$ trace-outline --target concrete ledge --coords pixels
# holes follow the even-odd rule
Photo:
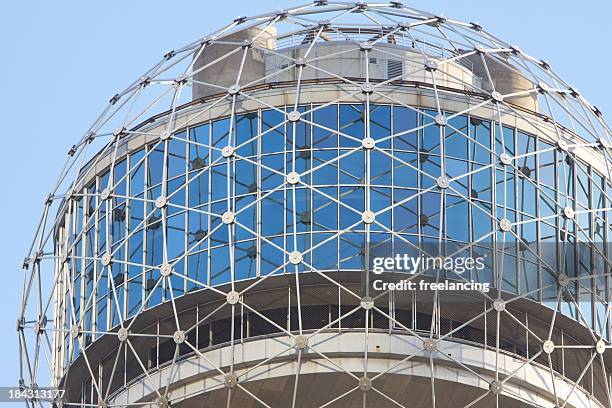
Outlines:
[[[188,400],[202,394],[225,388],[224,377],[219,370],[227,374],[234,354],[234,370],[240,384],[263,380],[270,381],[295,376],[298,366],[293,338],[284,335],[245,342],[214,349],[176,363],[172,374],[170,364],[141,377],[111,398],[110,404],[125,405],[155,401],[157,388],[163,394],[168,378],[173,378],[168,395],[170,401],[176,403]],[[566,407],[581,408],[604,407],[598,402],[590,399],[589,394],[579,387],[574,388],[573,382],[556,375],[554,379],[554,388],[549,370],[537,364],[528,364],[522,359],[474,346],[445,340],[441,340],[434,352],[434,377],[437,381],[448,382],[472,389],[480,389],[479,393],[485,394],[494,379],[496,364],[499,368],[500,381],[516,372],[504,385],[501,395],[525,404],[546,407],[555,407],[554,389],[562,402],[569,396]],[[347,378],[348,374],[339,367],[360,377],[364,371],[364,341],[368,349],[367,371],[370,378],[387,371],[392,376],[406,376],[429,379],[431,375],[428,352],[423,349],[422,339],[409,335],[390,333],[367,333],[354,331],[338,333],[319,333],[309,338],[300,367],[300,375],[317,374],[335,374]],[[371,384],[376,388],[376,378]]]

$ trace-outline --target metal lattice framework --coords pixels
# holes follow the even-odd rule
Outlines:
[[[239,18],[215,33],[167,54],[141,78],[111,98],[105,110],[71,149],[58,179],[45,201],[43,214],[23,267],[23,298],[17,325],[20,348],[20,385],[31,389],[45,382],[62,387],[79,380],[82,388],[63,402],[71,406],[169,406],[206,393],[224,393],[226,406],[410,406],[418,398],[424,406],[446,405],[446,367],[463,372],[462,385],[479,390],[457,406],[612,406],[608,356],[610,332],[607,237],[610,233],[610,130],[599,111],[543,62],[498,39],[480,26],[416,10],[397,2],[368,4],[319,1],[261,16]],[[526,243],[525,255],[516,255],[510,263],[523,265],[526,257],[537,267],[510,271],[501,254],[493,257],[490,292],[473,292],[482,309],[466,313],[446,330],[442,293],[433,292],[427,302],[427,330],[399,318],[392,304],[399,294],[372,292],[368,275],[360,286],[346,281],[343,274],[360,270],[348,261],[361,258],[363,243],[389,240],[413,246],[414,239],[466,241],[464,251],[485,243]],[[338,312],[314,330],[303,327],[305,282],[315,278],[336,291]],[[246,313],[273,328],[279,348],[272,354],[248,360],[250,336],[236,333]],[[290,292],[283,305],[298,320],[283,325],[260,310],[262,302],[249,297],[280,277]],[[351,385],[326,397],[301,394],[301,377],[332,373]],[[469,326],[484,328],[481,360],[463,360],[455,342]],[[226,342],[216,344],[228,353],[215,359],[212,340],[200,348],[199,329],[222,318],[231,328]],[[188,358],[199,362],[210,381],[190,394],[175,387]],[[386,379],[408,372],[427,379],[425,396],[409,396],[393,391]],[[287,400],[268,400],[251,383],[273,379],[279,369],[289,381]],[[504,350],[502,333],[511,326],[537,349],[523,352]],[[402,354],[389,348],[390,361],[382,369],[372,350],[381,337],[405,343]],[[196,295],[199,303],[216,302],[212,308],[197,309],[195,320],[185,321],[183,300]],[[512,307],[526,301],[540,311],[538,329]],[[454,235],[452,209],[465,205],[465,235]],[[268,159],[267,139],[281,139],[282,166]],[[254,53],[265,60],[265,73],[255,78],[248,64]],[[315,253],[333,242],[334,261],[321,266]],[[335,208],[334,227],[321,227],[321,208]],[[409,170],[415,179],[412,192],[403,196],[401,172]],[[466,145],[462,168],[452,153],[455,139]],[[498,73],[502,72],[523,88],[507,93]],[[155,364],[145,360],[140,344],[155,344]],[[540,242],[554,242],[556,261],[544,256]],[[148,390],[132,401],[125,392],[137,383]],[[162,365],[160,342],[171,343],[172,357]],[[515,381],[530,383],[543,392],[524,393]],[[317,176],[328,169],[338,177],[320,184]],[[329,331],[341,339],[343,347],[329,348]],[[400,129],[400,115],[414,115],[414,123]],[[362,315],[349,331],[343,331],[341,322]],[[388,321],[390,330],[374,330],[374,319]],[[414,145],[403,152],[398,142],[414,136]],[[317,134],[335,141],[328,154]],[[423,271],[408,280],[424,275],[440,280],[440,271]],[[587,245],[589,256],[585,267],[578,243]],[[489,183],[478,188],[475,176],[486,173]],[[194,266],[193,255],[202,254],[206,267]],[[265,232],[277,214],[279,227],[274,233]],[[331,119],[325,124],[316,116],[332,109]],[[400,228],[398,219],[415,216],[412,224]],[[147,329],[152,315],[159,320],[153,332]],[[533,195],[534,210],[520,203]],[[201,62],[209,49],[223,50]],[[554,337],[563,330],[573,342]],[[351,350],[351,362],[341,353],[345,347]],[[388,176],[378,168],[389,162]],[[226,62],[239,61],[229,72]],[[306,367],[316,359],[318,370]],[[79,379],[70,374],[79,365]],[[503,359],[514,355],[514,366]],[[359,199],[346,200],[358,190]],[[144,180],[140,191],[134,179]]]

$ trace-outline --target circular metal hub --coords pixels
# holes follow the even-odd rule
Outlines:
[[[292,111],[287,114],[287,118],[289,121],[290,122],[296,122],[300,119],[301,113],[295,110],[293,111]]]
[[[501,221],[500,219],[499,226],[500,230],[504,232],[509,232],[510,230],[511,232],[512,226],[511,222],[507,219],[502,219]]]
[[[547,340],[543,343],[542,347],[543,351],[547,354],[551,354],[554,350],[555,347],[553,342],[551,340]]]
[[[495,91],[491,93],[491,96],[494,101],[499,103],[503,101],[504,98],[502,94],[496,91]]]
[[[601,148],[606,149],[610,149],[612,146],[611,142],[608,140],[602,137],[601,136],[598,140],[598,142]]]
[[[595,351],[596,349],[597,353],[602,354],[605,352],[606,348],[606,344],[604,340],[600,339],[596,344],[595,347]]]
[[[110,193],[110,189],[107,188],[103,190],[101,194],[101,198],[102,200],[106,200],[110,197],[111,191]]]
[[[569,276],[563,273],[557,277],[557,281],[560,287],[567,287],[569,283]]]
[[[293,172],[288,173],[286,177],[286,180],[287,184],[294,185],[299,183],[300,179],[300,175],[296,172],[292,171]]]
[[[176,344],[181,344],[185,342],[186,338],[185,332],[181,330],[174,331],[173,338]]]
[[[156,208],[160,209],[164,208],[167,204],[167,198],[164,196],[160,196],[155,200],[155,204]]]
[[[241,88],[240,87],[240,86],[236,84],[231,86],[228,89],[228,93],[231,95],[235,95],[239,93]]]
[[[238,292],[236,291],[231,291],[227,294],[226,299],[228,304],[233,305],[237,304],[239,302],[240,298],[240,296]]]
[[[35,332],[41,334],[39,333],[43,333],[47,324],[47,317],[43,315],[35,325]]]
[[[503,384],[500,383],[496,381],[494,381],[490,383],[490,387],[489,388],[491,393],[497,395],[501,394],[501,393],[503,390]]]
[[[75,339],[79,337],[81,332],[80,333],[80,328],[77,326],[72,326],[70,329],[70,335],[72,339]]]
[[[222,222],[225,224],[230,224],[234,223],[235,219],[235,216],[233,212],[231,211],[226,211],[222,216]]]
[[[295,337],[295,347],[302,350],[305,349],[308,344],[308,340],[305,336],[301,335],[299,335]]]
[[[550,88],[545,82],[541,81],[539,81],[538,84],[538,88],[540,92],[544,93],[548,93],[550,92]]]
[[[359,389],[365,392],[370,390],[372,386],[372,381],[370,378],[366,377],[362,377],[359,381]]]
[[[435,121],[438,126],[446,126],[448,123],[448,119],[446,116],[442,115],[438,115],[435,117]]]
[[[372,309],[374,306],[374,299],[368,296],[361,298],[360,304],[363,309],[368,310]]]
[[[297,57],[295,61],[295,65],[298,67],[302,67],[306,66],[306,59],[303,57]]]
[[[232,146],[226,146],[222,148],[222,156],[225,158],[231,158],[234,154],[234,147]]]
[[[503,153],[498,157],[500,158],[500,162],[505,165],[510,165],[512,162],[512,158],[509,154],[505,153]]]
[[[431,353],[437,350],[437,344],[435,340],[433,339],[428,339],[423,342],[423,349]]]
[[[373,46],[372,47],[372,43],[368,42],[364,42],[359,44],[360,48],[362,51],[371,50]]]
[[[235,374],[231,373],[225,376],[225,383],[226,387],[231,388],[235,387],[237,385],[238,381],[238,380]]]
[[[159,397],[158,397],[156,401],[156,406],[159,408],[167,408],[169,407],[169,403],[167,398],[163,396]]]
[[[174,81],[175,85],[182,85],[186,83],[188,79],[188,77],[186,74],[182,74],[177,77],[176,77]]]
[[[365,83],[361,85],[361,91],[364,93],[368,94],[373,92],[373,88],[371,84],[369,83]]]
[[[120,128],[116,128],[113,132],[113,135],[116,137],[118,137],[122,135],[125,131],[126,130],[125,127],[118,127]]]
[[[375,218],[375,214],[371,211],[365,211],[362,215],[362,221],[366,224],[370,224],[374,222]]]
[[[172,267],[170,264],[166,263],[165,263],[160,266],[160,273],[162,277],[169,277],[172,273]]]
[[[101,258],[101,264],[106,267],[106,266],[110,265],[111,261],[111,256],[108,254],[103,254]]]
[[[289,260],[291,264],[297,265],[301,263],[303,258],[302,259],[302,254],[298,251],[294,251],[289,254]]]
[[[575,214],[574,210],[570,207],[565,207],[563,210],[563,214],[565,218],[569,219],[573,219],[575,215]]]
[[[170,139],[172,135],[171,131],[167,130],[161,133],[163,134],[160,135],[160,139],[163,141]]]
[[[440,176],[436,181],[437,186],[441,189],[445,189],[449,187],[449,179],[444,176]]]
[[[369,150],[374,148],[375,146],[375,141],[373,138],[367,137],[369,138],[364,138],[362,141],[362,145],[364,149],[368,149]]]
[[[498,298],[493,301],[493,307],[496,311],[500,312],[505,310],[505,302],[503,299],[499,298]]]
[[[438,63],[437,61],[432,59],[428,59],[425,63],[425,66],[427,70],[434,71],[438,69]]]
[[[128,332],[126,328],[123,327],[118,330],[117,334],[119,341],[124,342],[128,339]]]
[[[562,150],[563,151],[567,151],[568,149],[568,144],[566,140],[560,139],[559,141],[558,139],[557,145],[558,149]]]

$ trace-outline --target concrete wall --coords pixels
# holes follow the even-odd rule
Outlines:
[[[380,80],[397,79],[397,75],[389,76],[389,64],[396,63],[401,64],[403,76],[400,80],[433,83],[432,73],[424,68],[423,56],[418,50],[382,43],[377,45],[367,53],[368,60],[366,65],[366,53],[360,49],[359,45],[352,42],[331,41],[318,44],[310,51],[305,59],[308,65],[303,69],[302,80],[334,78],[334,75],[351,78],[366,78],[367,74],[371,80]],[[468,88],[477,89],[481,87],[481,79],[474,75],[467,66],[453,62],[440,65],[434,73],[436,85],[464,90]],[[285,49],[279,51],[283,56],[266,52],[265,58],[266,75],[271,75],[285,67],[293,65],[295,59],[306,56],[307,48],[302,46]],[[295,81],[298,77],[299,70],[294,67],[270,78],[266,82]],[[437,60],[439,64],[441,58]]]
[[[244,58],[244,62],[240,77],[239,85],[244,85],[262,78],[265,74],[264,53],[260,48],[274,48],[276,31],[273,27],[263,31],[259,28],[251,28],[231,34],[212,44],[206,46],[197,58],[193,67],[195,74],[192,80],[215,85],[211,86],[194,82],[192,92],[193,100],[213,94],[225,92],[222,88],[228,88],[235,84]],[[254,47],[242,47],[245,41],[254,43]],[[244,55],[246,50],[246,58]]]

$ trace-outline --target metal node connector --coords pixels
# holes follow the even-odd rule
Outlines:
[[[440,176],[436,181],[438,188],[443,189],[447,189],[450,185],[449,179],[448,178],[444,176]]]
[[[375,213],[371,211],[367,210],[369,211],[365,211],[362,215],[362,221],[366,224],[372,224],[375,220]]]
[[[501,312],[505,310],[505,302],[503,299],[499,298],[498,298],[493,301],[493,307],[495,311]]]
[[[101,260],[101,264],[105,267],[110,265],[112,261],[111,256],[110,254],[106,253],[102,255]]]
[[[497,381],[494,381],[490,383],[490,385],[489,389],[492,394],[497,395],[501,394],[503,390],[503,384]]]
[[[542,346],[542,350],[547,354],[551,354],[554,350],[555,346],[553,342],[551,340],[547,340],[543,342]]]
[[[186,335],[184,331],[180,330],[178,330],[174,332],[173,336],[173,340],[174,340],[176,344],[180,344],[184,343],[186,339]]]
[[[437,70],[439,65],[437,61],[432,59],[429,59],[425,61],[425,68],[429,71],[435,71]]]
[[[72,340],[74,340],[78,338],[81,334],[81,331],[79,327],[77,326],[71,326],[70,331],[70,336]]]
[[[299,111],[298,111],[295,110],[288,113],[287,116],[288,121],[293,123],[299,121],[301,115]]]
[[[290,185],[295,185],[299,183],[300,181],[300,175],[296,172],[291,172],[287,174],[286,179],[286,183]]]
[[[157,398],[156,403],[157,408],[168,408],[169,406],[169,402],[167,398],[163,396],[161,396]]]
[[[562,151],[568,151],[569,146],[567,141],[562,139],[559,139],[557,142],[557,148]]]
[[[231,95],[235,95],[239,93],[241,89],[241,88],[239,85],[235,84],[228,88],[228,94]]]
[[[294,251],[289,254],[289,259],[290,263],[294,265],[298,265],[302,262],[303,258],[302,254],[298,251]]]
[[[160,273],[162,277],[168,277],[172,274],[173,270],[171,265],[168,263],[163,263],[160,267]]]
[[[511,231],[512,227],[512,223],[507,219],[503,219],[499,221],[499,229],[504,232],[508,232]]]
[[[230,291],[226,296],[226,300],[228,304],[233,305],[237,304],[239,302],[240,298],[240,294],[236,291]]]
[[[222,222],[225,224],[233,224],[235,221],[235,214],[231,211],[227,211],[223,213],[222,218]]]
[[[238,379],[236,375],[232,373],[230,373],[225,376],[225,383],[226,387],[230,388],[234,388],[237,384],[238,383]]]
[[[491,97],[495,102],[499,103],[503,102],[504,98],[504,97],[500,92],[494,91],[491,93]]]
[[[367,51],[372,50],[373,46],[371,42],[363,42],[359,44],[359,46],[361,51]]]
[[[448,122],[448,118],[445,116],[440,114],[435,117],[435,121],[436,125],[441,126],[439,127],[447,126]]]
[[[305,336],[301,335],[299,335],[295,337],[295,347],[298,349],[302,350],[306,348],[308,344],[308,340]]]
[[[560,287],[566,287],[568,286],[570,281],[568,275],[564,274],[566,273],[560,273],[557,278],[557,282]]]
[[[368,296],[366,296],[361,299],[360,304],[363,309],[368,310],[372,309],[374,306],[374,299]]]
[[[127,329],[128,328],[122,327],[118,330],[117,334],[118,340],[121,342],[125,342],[128,338],[129,334]]]
[[[423,349],[431,353],[437,350],[437,341],[433,339],[427,339],[423,341]]]
[[[595,349],[597,353],[602,354],[605,352],[606,348],[606,342],[602,339],[600,339],[595,345]]]
[[[612,148],[612,143],[607,139],[603,137],[600,137],[598,140],[598,144],[600,148],[607,150],[611,148]]]
[[[124,127],[118,127],[120,128],[116,128],[113,132],[113,136],[116,138],[118,138],[120,137],[126,132],[126,128]]]
[[[503,165],[511,165],[513,160],[511,156],[510,155],[506,153],[502,153],[499,157],[500,161]]]
[[[155,206],[157,209],[161,209],[167,206],[167,197],[163,196],[160,196],[156,198],[155,202]]]
[[[373,149],[375,147],[375,143],[376,144],[374,139],[370,137],[369,137],[362,139],[362,145],[364,149],[369,150]]]
[[[365,83],[361,85],[361,89],[362,93],[366,94],[370,94],[373,93],[373,86],[369,83]]]
[[[235,151],[235,148],[232,146],[228,146],[230,145],[223,147],[221,152],[223,157],[226,158],[230,158],[234,155]]]
[[[101,193],[101,196],[100,196],[102,200],[106,200],[110,198],[111,192],[109,188],[105,188]]]
[[[366,392],[370,390],[372,386],[372,381],[370,378],[366,377],[363,377],[359,379],[358,386],[361,391]]]

